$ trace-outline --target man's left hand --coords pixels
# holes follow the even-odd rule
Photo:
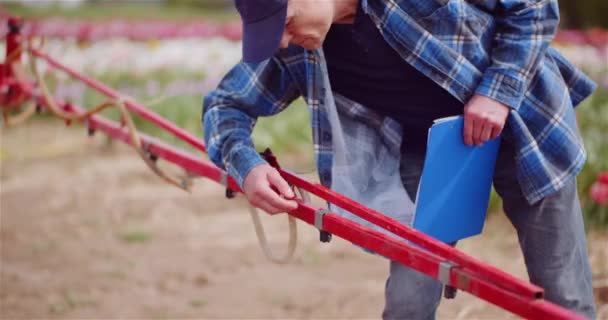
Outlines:
[[[509,107],[497,101],[482,95],[474,95],[464,107],[464,125],[463,136],[465,144],[470,145],[481,145],[486,141],[490,140],[499,136],[503,129],[510,110]]]

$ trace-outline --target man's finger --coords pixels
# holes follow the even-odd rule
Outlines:
[[[467,145],[472,145],[473,141],[472,137],[473,133],[473,120],[471,116],[467,115],[465,115],[464,120],[464,124],[463,133],[464,143]]]
[[[503,127],[495,127],[492,129],[492,133],[490,139],[493,139],[498,137],[501,133],[503,129]]]
[[[297,202],[291,200],[287,200],[283,198],[277,193],[268,186],[260,190],[258,194],[262,200],[266,202],[270,205],[282,211],[280,212],[290,211],[297,208]]]
[[[473,122],[473,129],[472,138],[473,144],[478,145],[482,144],[481,136],[485,121],[474,119]]]
[[[293,192],[293,191],[289,185],[281,176],[277,171],[273,170],[268,173],[268,180],[271,185],[277,188],[281,195],[288,199],[292,199],[296,196]]]
[[[254,207],[256,207],[272,215],[279,213],[285,212],[285,211],[275,207],[270,204],[269,203],[262,200],[263,201],[258,202],[258,204]]]
[[[480,143],[482,143],[488,141],[492,135],[493,130],[493,126],[490,123],[486,122],[483,126],[480,136]]]

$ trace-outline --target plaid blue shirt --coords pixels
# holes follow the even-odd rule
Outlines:
[[[533,203],[561,188],[566,181],[576,176],[585,162],[586,155],[577,127],[574,108],[595,89],[595,84],[550,46],[558,25],[559,13],[557,0],[441,0],[361,0],[362,9],[374,22],[386,40],[406,61],[464,103],[475,94],[488,96],[512,108],[502,137],[515,146],[519,182],[529,202]],[[205,97],[203,111],[204,135],[211,161],[225,169],[241,186],[250,169],[264,162],[255,149],[250,136],[257,117],[274,115],[285,109],[296,98],[304,96],[310,110],[313,140],[318,172],[322,185],[331,186],[332,136],[326,112],[325,89],[323,82],[324,63],[322,52],[305,50],[295,45],[278,52],[273,58],[258,64],[239,63],[229,72],[217,88]],[[400,127],[391,119],[383,117],[356,103],[347,113],[364,124],[372,126],[391,150],[399,151]]]

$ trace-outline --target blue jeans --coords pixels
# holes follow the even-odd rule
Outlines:
[[[503,200],[503,209],[516,230],[529,276],[531,282],[545,289],[545,299],[592,319],[595,317],[590,268],[585,233],[579,200],[574,179],[556,193],[532,205],[528,204],[520,189],[516,176],[514,151],[507,141],[503,141],[498,157],[494,180],[494,187]],[[386,304],[382,315],[384,319],[435,319],[435,313],[441,297],[442,285],[436,280],[398,263],[390,261],[390,274],[386,282],[385,297]],[[400,172],[403,183],[411,198],[415,199],[417,188],[423,165],[424,156],[422,152],[406,152],[402,154]]]

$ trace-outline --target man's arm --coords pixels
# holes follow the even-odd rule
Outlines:
[[[496,100],[514,109],[518,108],[523,98],[530,81],[536,71],[539,64],[556,33],[559,21],[559,11],[557,0],[499,0],[494,13],[497,25],[491,52],[491,64],[485,71],[476,93]]]
[[[481,81],[476,90],[476,94],[465,107],[465,122],[464,139],[467,144],[479,144],[500,134],[504,126],[509,109],[518,109],[533,76],[556,32],[559,21],[559,12],[557,0],[499,0],[494,13],[497,25],[491,55],[491,65],[485,70]]]
[[[258,117],[274,115],[285,109],[288,105],[300,95],[299,89],[284,65],[276,57],[258,64],[239,63],[225,77],[216,90],[212,91],[204,98],[203,107],[203,117],[204,137],[210,159],[221,168],[225,168],[229,175],[233,177],[253,204],[267,211],[277,211],[271,209],[288,206],[283,199],[272,193],[271,185],[277,188],[285,196],[289,197],[291,190],[276,171],[267,164],[255,150],[251,137],[252,131]],[[257,173],[252,175],[256,178],[254,182],[245,187],[245,180],[255,167]],[[260,197],[271,201],[258,201]]]

